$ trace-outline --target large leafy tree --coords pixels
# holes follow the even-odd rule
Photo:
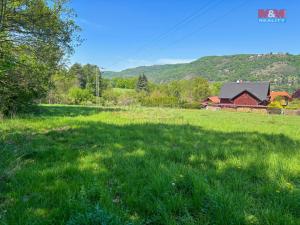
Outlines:
[[[83,68],[81,64],[77,63],[76,63],[72,65],[69,70],[69,75],[72,77],[77,78],[77,83],[80,88],[83,89],[86,87],[86,78],[83,72]]]
[[[118,88],[130,89],[134,89],[136,88],[137,80],[139,80],[135,77],[124,77],[126,78],[120,77],[116,77],[111,80],[111,82],[113,86],[113,87]]]
[[[101,94],[102,84],[102,79],[99,67],[96,65],[87,64],[83,66],[83,74],[85,75],[86,79],[86,89],[87,89],[95,95],[96,95],[96,76],[98,76],[99,86],[99,94]]]
[[[78,63],[75,63],[70,67],[69,72],[70,76],[75,77],[77,78],[78,82],[77,81],[78,85],[81,89],[87,89],[96,96],[96,76],[98,76],[100,94],[101,94],[102,88],[102,79],[100,70],[98,66],[90,64],[82,65]]]
[[[210,90],[208,81],[206,79],[199,77],[198,77],[191,80],[192,81],[189,92],[190,95],[194,101],[200,101],[206,98],[210,95]]]
[[[78,82],[77,77],[73,76],[69,73],[68,72],[67,68],[62,68],[62,69],[56,72],[51,78],[51,80],[52,86],[50,91],[48,91],[48,95],[44,102],[53,103],[70,103],[68,94],[69,94],[70,89],[78,86]]]
[[[75,45],[80,40],[76,33],[79,29],[74,22],[74,14],[68,7],[67,0],[0,0],[0,93],[0,113],[5,114],[14,114],[21,110],[28,109],[30,104],[34,103],[38,99],[45,96],[51,85],[51,75],[56,73],[60,69],[68,55],[72,53]]]

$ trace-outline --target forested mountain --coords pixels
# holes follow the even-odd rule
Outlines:
[[[189,79],[197,76],[201,76],[211,81],[234,81],[238,79],[248,81],[271,81],[273,89],[293,90],[300,86],[300,55],[280,54],[271,54],[249,54],[225,56],[212,56],[204,57],[190,63],[180,64],[145,66],[124,70],[120,72],[112,72],[108,71],[104,73],[105,78],[138,76],[139,74],[144,73],[150,80],[158,83],[162,83],[178,79]]]

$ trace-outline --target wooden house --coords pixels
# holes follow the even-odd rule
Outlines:
[[[256,107],[264,107],[269,103],[270,99],[270,82],[229,82],[231,83],[226,83],[222,86],[219,98],[220,98],[220,102],[219,106],[233,106]]]
[[[287,106],[289,102],[290,100],[291,102],[292,97],[290,96],[288,92],[282,91],[272,91],[270,94],[270,101],[272,102],[277,100],[278,101],[279,101],[282,106]]]
[[[211,105],[219,104],[220,102],[220,100],[218,96],[211,96],[209,97],[202,102],[203,107],[204,106]]]

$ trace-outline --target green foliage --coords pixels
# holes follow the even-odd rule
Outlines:
[[[15,59],[11,54],[11,58],[2,58],[1,63],[0,61],[1,66],[0,81],[1,84],[0,89],[0,114],[7,116],[13,116],[17,113],[21,111],[25,112],[31,110],[35,100],[41,98],[45,96],[48,89],[49,83],[49,78],[50,74],[46,65],[37,63],[33,57],[26,54],[18,55],[19,59]],[[12,61],[14,60],[20,60],[22,64]]]
[[[45,0],[1,0],[0,33],[0,114],[9,115],[14,115],[19,112],[32,109],[32,104],[37,102],[46,95],[51,86],[51,76],[59,70],[64,61],[66,55],[73,51],[73,44],[77,42],[77,35],[78,27],[74,24],[73,15],[68,7],[67,1]]]
[[[49,92],[48,91],[48,95],[44,100],[45,102],[50,103],[70,104],[69,93],[70,89],[74,87],[77,87],[78,82],[77,78],[73,76],[65,69],[62,69],[58,71],[51,77],[51,88]]]
[[[274,100],[276,101],[271,102],[268,106],[270,108],[276,108],[280,109],[283,108],[283,107],[280,101]]]
[[[71,88],[69,91],[69,98],[70,98],[72,103],[77,104],[81,104],[86,103],[93,100],[93,96],[91,92],[87,89],[75,88]]]
[[[198,101],[181,101],[179,106],[182,108],[189,109],[198,109],[202,108],[202,107],[201,103],[200,105]]]
[[[191,91],[189,94],[191,98],[195,101],[200,101],[207,98],[210,94],[209,84],[207,80],[200,77],[199,77],[191,80],[191,87],[190,85]]]
[[[89,90],[96,96],[96,76],[98,76],[99,84],[99,96],[101,96],[102,90],[102,79],[99,67],[95,65],[87,64],[82,67],[83,73],[85,75],[86,79],[86,86],[85,88]]]
[[[300,109],[300,99],[293,99],[293,101],[289,102],[288,106],[285,108],[290,109]]]
[[[95,96],[96,94],[96,76],[98,76],[99,80],[99,89],[100,87],[99,94],[101,95],[103,85],[102,84],[102,79],[99,67],[95,65],[87,64],[82,66],[82,65],[78,63],[74,63],[71,67],[69,71],[70,77],[76,77],[77,79],[78,86],[82,89],[87,89],[91,91]]]
[[[116,88],[131,89],[135,89],[137,84],[137,81],[138,79],[134,77],[132,78],[113,78],[111,82],[112,82],[112,87]]]
[[[148,92],[149,90],[148,81],[147,77],[143,74],[139,76],[137,81],[136,84],[136,91],[139,92],[143,91]]]
[[[222,85],[223,87],[223,82],[212,82],[210,85],[210,92],[212,96],[219,96]]]
[[[87,78],[84,73],[83,70],[82,65],[78,63],[76,63],[72,65],[69,70],[69,73],[71,77],[77,78],[78,87],[82,88],[83,89],[87,88],[86,87],[87,82]]]
[[[102,105],[118,105],[123,106],[132,105],[136,105],[138,101],[138,95],[134,89],[127,89],[113,88],[109,88],[105,90],[104,91],[101,98]]]
[[[138,80],[135,78],[116,78],[112,80],[101,80],[101,105],[136,105],[153,106],[172,107],[195,108],[199,108],[201,100],[207,98],[210,94],[211,88],[207,80],[199,77],[188,80],[175,81],[164,84],[155,84],[148,81],[145,75],[141,75]],[[95,95],[93,88],[95,84],[93,79],[94,77],[92,73],[96,67],[89,65],[82,66],[79,64],[74,64],[69,71],[62,71],[53,76],[53,85],[54,87],[48,96],[48,102],[55,103],[62,103],[69,104],[70,98],[67,98],[70,88],[77,87],[88,90]],[[73,97],[71,103],[75,102]],[[130,88],[135,86],[137,89]],[[82,101],[79,100],[78,103]]]
[[[189,103],[193,103],[190,105],[192,105],[197,102],[199,106],[201,101],[202,100],[206,98],[210,95],[210,89],[209,84],[207,80],[200,77],[196,78],[194,78],[189,80],[185,80],[173,81],[164,85],[162,85],[160,90],[165,91],[166,95],[175,97],[179,100],[177,101],[188,103],[185,105],[189,105]]]
[[[165,84],[160,85],[151,83],[147,84],[148,83],[144,76],[140,76],[139,80],[137,83],[137,87],[141,87],[136,92],[132,89],[116,88],[110,88],[104,91],[102,97],[102,105],[135,105],[139,104],[145,106],[175,107],[190,108],[200,108],[200,103],[202,99],[206,98],[210,93],[210,89],[208,81],[202,78],[195,78],[188,80],[175,81]],[[127,79],[117,79],[114,81],[123,81]]]
[[[1,43],[7,42],[12,43],[15,47],[24,45],[32,47],[37,55],[45,53],[43,48],[47,48],[48,52],[44,55],[51,58],[53,53],[63,54],[63,51],[68,52],[72,52],[74,42],[71,40],[80,40],[76,32],[79,28],[74,22],[74,13],[68,7],[67,0],[58,1],[54,0],[1,0],[1,25],[0,30],[1,34],[0,39]]]
[[[299,162],[300,158],[300,121],[298,116],[286,116],[220,112],[214,112],[203,110],[184,110],[180,109],[128,107],[124,108],[103,108],[68,106],[41,106],[39,115],[4,121],[0,124],[0,144],[1,148],[0,161],[0,224],[96,224],[115,221],[120,223],[176,225],[217,224],[279,224],[294,225],[299,224],[300,172]]]
[[[141,105],[146,106],[172,107],[178,107],[179,105],[179,99],[173,96],[168,96],[158,91],[154,91],[149,95],[144,95],[140,96],[140,101]]]
[[[71,88],[75,88],[80,87],[78,88],[84,89],[96,96],[96,76],[98,76],[99,86],[99,96],[101,96],[104,89],[108,87],[109,83],[107,80],[103,81],[99,68],[95,65],[87,64],[82,66],[80,63],[74,63],[69,70],[63,68],[57,72],[52,77],[52,87],[48,94],[47,99],[45,99],[46,102],[55,103],[59,103],[68,104],[70,103],[68,97]]]
[[[179,99],[182,97],[183,97],[184,92],[183,94],[184,87],[185,89],[184,83],[186,83],[186,81],[174,81],[167,84],[161,86],[161,90],[166,92],[169,95],[175,97]]]

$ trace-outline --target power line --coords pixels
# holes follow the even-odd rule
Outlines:
[[[133,53],[137,54],[146,48],[149,44],[158,42],[166,38],[170,33],[175,32],[181,27],[184,25],[186,25],[191,22],[198,17],[201,16],[205,15],[206,13],[210,11],[210,9],[216,6],[221,3],[222,3],[222,0],[214,2],[212,1],[210,1],[206,2],[200,9],[200,11],[198,10],[193,13],[177,23],[168,30],[167,31],[162,33],[151,40],[140,47],[135,51]],[[109,66],[112,67],[119,64],[119,63],[124,60],[118,60],[116,61]]]
[[[209,0],[209,2],[208,4],[201,7],[200,11],[198,10],[194,13],[189,16],[188,16],[173,26],[167,31],[159,35],[148,43],[145,44],[141,49],[146,46],[150,43],[156,42],[165,39],[170,33],[175,32],[183,26],[186,25],[191,22],[199,16],[201,16],[207,13],[209,10],[217,5],[223,1],[221,0],[214,3],[217,3],[215,4],[210,4],[215,2]],[[205,9],[207,10],[204,10]]]
[[[222,19],[228,15],[232,12],[246,5],[246,4],[250,1],[246,0],[244,1],[236,7],[232,8],[228,11],[220,16],[198,28],[192,32],[188,33],[190,34],[185,35],[181,38],[172,43],[166,47],[164,48],[158,49],[162,51],[167,49],[184,40],[185,40],[190,37],[202,30],[215,23],[221,19]]]
[[[163,50],[166,49],[171,46],[180,42],[192,36],[197,33],[201,30],[205,29],[206,27],[215,23],[221,19],[222,19],[228,15],[232,12],[246,5],[246,4],[250,1],[246,0],[241,3],[243,4],[238,5],[238,6],[231,9],[221,16],[213,20],[208,23],[203,25],[187,35],[186,35],[174,42],[166,48],[161,49]]]

